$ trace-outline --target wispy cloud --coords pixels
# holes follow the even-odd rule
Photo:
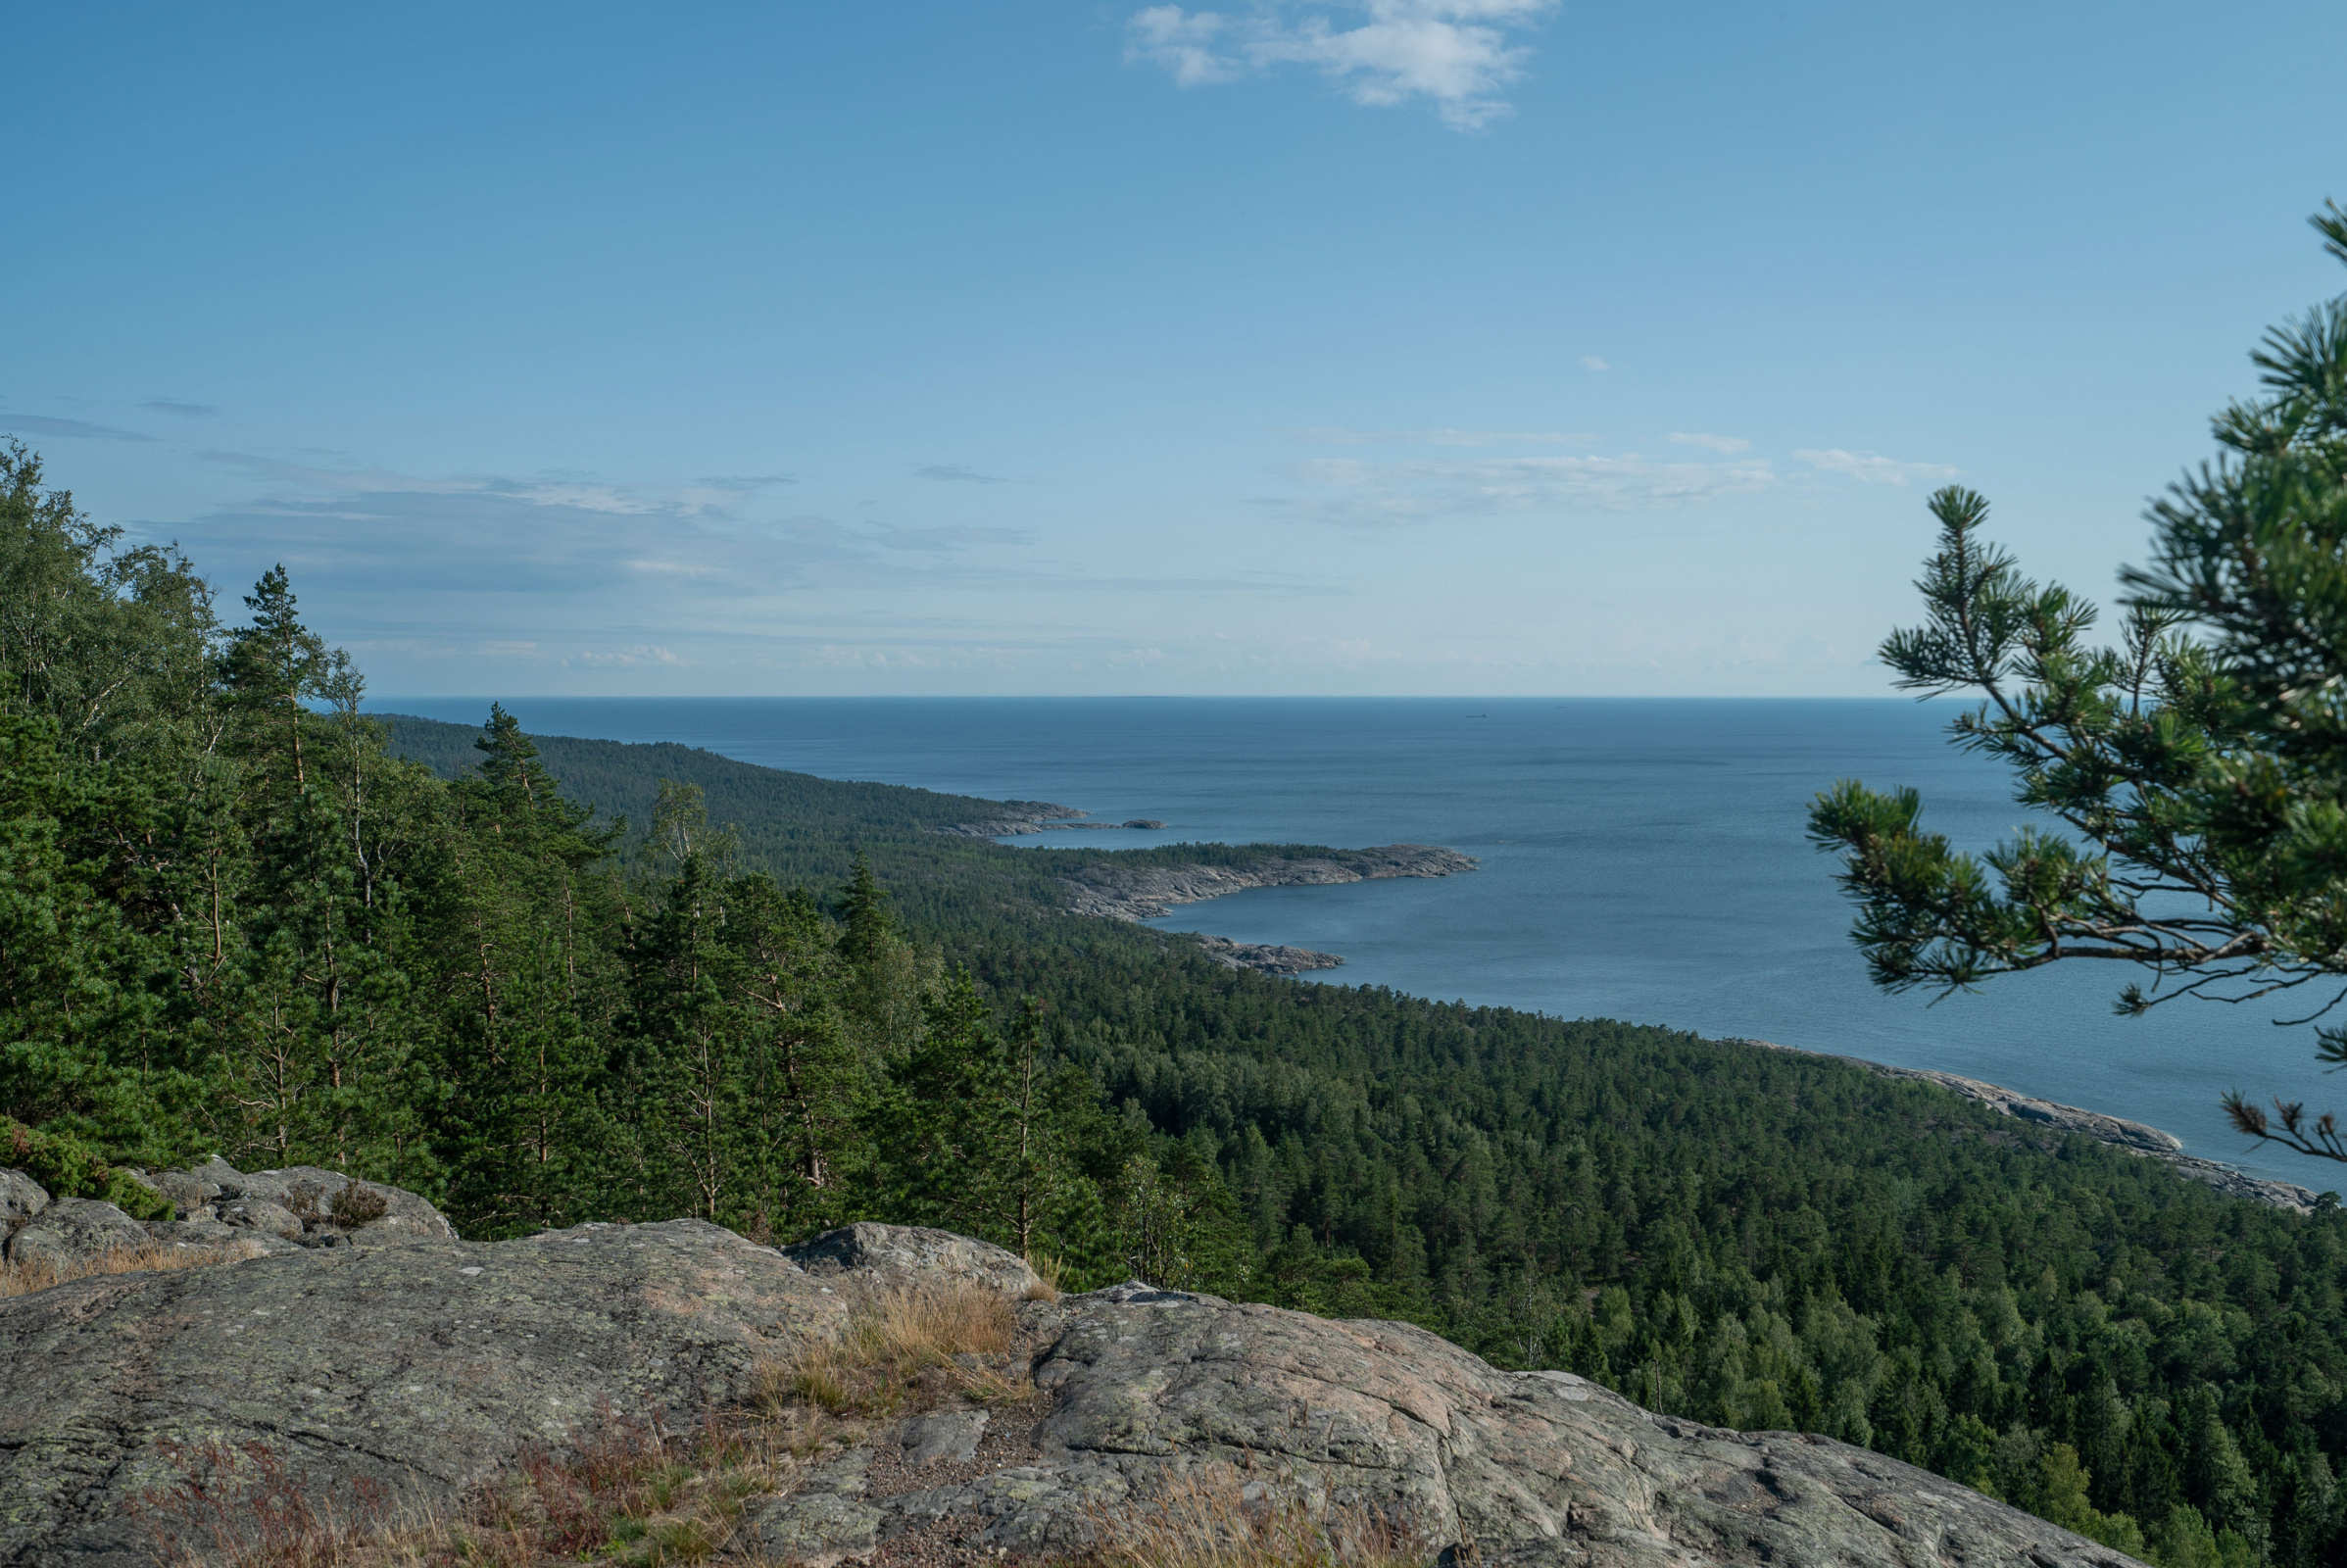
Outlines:
[[[688,661],[666,648],[654,645],[631,645],[601,651],[583,651],[561,662],[566,666],[589,668],[633,668],[651,666],[683,666]]]
[[[616,483],[591,475],[558,472],[526,476],[491,475],[421,476],[400,473],[377,466],[362,466],[317,462],[294,462],[265,455],[209,449],[196,455],[200,460],[301,494],[369,496],[449,496],[620,515],[677,514],[716,518],[727,516],[763,488],[791,482],[786,476],[710,477],[658,485]]]
[[[192,538],[256,559],[282,560],[305,575],[368,598],[439,593],[465,600],[514,594],[615,595],[631,603],[746,598],[825,583],[945,571],[962,553],[1025,542],[1022,530],[952,526],[928,528],[843,522],[820,516],[759,516],[749,505],[772,476],[630,485],[579,474],[417,476],[382,468],[297,463],[245,452],[205,453],[214,465],[260,480],[266,493],[193,520],[184,531]]]
[[[1362,430],[1344,427],[1306,427],[1288,432],[1297,440],[1336,445],[1426,445],[1473,448],[1525,444],[1585,445],[1600,441],[1600,436],[1586,432],[1525,431],[1490,431],[1451,428],[1407,430]]]
[[[0,414],[0,433],[73,438],[93,438],[144,443],[154,441],[153,437],[137,432],[73,419],[19,414]]]
[[[1751,442],[1747,439],[1693,432],[1671,432],[1668,439],[1674,443],[1703,448],[1725,455],[1734,455],[1749,450]]]
[[[1594,355],[1580,356],[1580,362],[1586,369],[1596,372],[1611,370],[1610,364],[1602,358]]]
[[[1264,0],[1242,17],[1158,4],[1134,14],[1128,21],[1128,60],[1160,64],[1182,87],[1207,85],[1285,65],[1305,65],[1339,82],[1354,103],[1388,107],[1417,100],[1432,102],[1445,122],[1459,130],[1479,130],[1513,108],[1499,93],[1520,76],[1531,49],[1512,41],[1509,29],[1527,26],[1554,6],[1555,0],[1343,0],[1333,5],[1299,5]]]
[[[977,471],[964,466],[954,465],[927,465],[914,469],[915,476],[936,481],[972,483],[989,485],[1010,483],[1009,479]]]
[[[150,411],[189,418],[205,418],[215,416],[220,412],[216,406],[171,399],[150,399],[141,406]]]
[[[1956,477],[1961,470],[1945,465],[1897,461],[1869,452],[1856,453],[1840,449],[1801,449],[1792,453],[1795,459],[1821,471],[1844,474],[1861,482],[1903,486],[1911,481],[1948,480]]]
[[[1559,457],[1381,462],[1335,458],[1308,460],[1287,466],[1290,476],[1336,492],[1293,505],[1321,519],[1350,526],[1385,526],[1425,522],[1447,516],[1523,513],[1545,510],[1652,511],[1701,504],[1723,497],[1770,490],[1783,481],[1765,459],[1734,463],[1664,461],[1630,453],[1619,457]]]

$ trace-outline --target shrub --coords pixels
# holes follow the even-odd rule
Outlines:
[[[87,1146],[68,1136],[44,1133],[6,1118],[0,1118],[0,1164],[22,1170],[56,1198],[90,1198],[110,1201],[136,1219],[157,1220],[173,1218],[173,1206],[166,1197],[107,1163]]]
[[[335,1193],[330,1204],[330,1214],[334,1223],[345,1229],[355,1229],[382,1218],[388,1211],[388,1198],[380,1190],[350,1181]]]

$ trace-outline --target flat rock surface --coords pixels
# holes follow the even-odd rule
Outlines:
[[[753,1510],[752,1540],[807,1563],[991,1560],[995,1554],[1081,1553],[1100,1526],[1191,1486],[1220,1487],[1410,1522],[1428,1550],[1472,1543],[1475,1561],[1500,1568],[1720,1568],[1762,1563],[1827,1568],[2128,1568],[2133,1560],[1924,1471],[1837,1442],[1788,1433],[1742,1434],[1654,1415],[1570,1373],[1504,1373],[1425,1331],[1394,1323],[1328,1319],[1135,1285],[1020,1309],[1039,1393],[1036,1412],[908,1420],[812,1470],[797,1488]]]
[[[0,1303],[0,1562],[45,1566],[148,1563],[151,1547],[132,1511],[142,1494],[172,1482],[159,1443],[268,1442],[312,1482],[347,1499],[355,1476],[444,1501],[492,1475],[531,1444],[556,1444],[611,1413],[695,1412],[746,1396],[756,1360],[783,1332],[841,1308],[785,1256],[709,1224],[685,1219],[657,1225],[584,1227],[498,1245],[421,1240],[397,1248],[304,1249],[241,1263],[84,1278]]]

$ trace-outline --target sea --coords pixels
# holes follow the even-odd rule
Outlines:
[[[1958,703],[1893,700],[1417,699],[541,699],[507,703],[528,731],[636,742],[675,741],[760,765],[994,798],[1056,802],[1112,821],[1155,817],[1165,829],[1058,832],[1002,842],[1116,848],[1180,841],[1447,846],[1481,860],[1471,875],[1247,891],[1174,909],[1158,926],[1337,953],[1346,963],[1298,983],[1379,986],[1430,998],[1661,1025],[1962,1074],[2167,1129],[2196,1154],[2324,1191],[2347,1186],[2341,1165],[2253,1145],[2226,1125],[2218,1101],[2228,1088],[2347,1111],[2347,1078],[2328,1078],[2315,1060],[2312,1026],[2277,1026],[2275,1004],[2180,999],[2126,1020],[2111,1005],[2133,966],[2078,960],[1948,996],[1882,993],[1867,981],[1832,858],[1804,837],[1811,798],[1842,777],[1922,791],[1926,826],[1981,849],[2029,821],[1997,764],[1947,743]],[[375,708],[472,724],[485,717],[486,700],[409,697],[377,701]]]

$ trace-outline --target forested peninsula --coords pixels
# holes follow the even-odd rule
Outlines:
[[[2335,1470],[2347,1456],[2347,1224],[2329,1194],[2305,1214],[2237,1200],[2115,1149],[1854,1064],[1608,1020],[1571,1020],[1271,977],[1223,965],[1198,944],[1066,908],[1069,883],[1340,853],[1303,847],[1012,848],[938,830],[1016,816],[1010,804],[772,772],[687,749],[534,737],[525,711],[487,706],[477,731],[367,714],[360,670],[303,620],[293,581],[273,570],[231,610],[183,557],[94,524],[16,448],[0,469],[0,1159],[61,1196],[105,1196],[134,1212],[155,1199],[123,1173],[222,1157],[241,1170],[312,1164],[424,1194],[471,1240],[582,1222],[696,1216],[780,1243],[855,1218],[940,1226],[1001,1244],[1084,1287],[1131,1277],[1338,1315],[1410,1319],[1506,1367],[1573,1371],[1654,1409],[1734,1428],[1812,1430],[1910,1460],[2161,1564],[2330,1564],[2347,1554]]]

